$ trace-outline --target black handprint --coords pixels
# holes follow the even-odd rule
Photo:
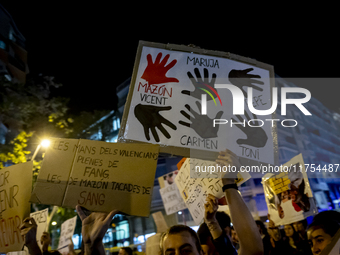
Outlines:
[[[162,107],[147,105],[138,104],[134,109],[134,113],[136,117],[142,125],[144,129],[145,136],[147,140],[150,140],[149,129],[151,129],[151,131],[156,142],[159,142],[160,140],[155,128],[157,127],[163,134],[167,139],[171,138],[171,136],[170,135],[162,125],[162,123],[168,126],[174,130],[178,129],[175,125],[163,117],[159,114],[159,111],[169,110],[173,107],[170,106]]]
[[[216,78],[216,74],[214,72],[210,81],[209,83],[209,74],[208,69],[204,68],[204,81],[202,78],[198,68],[195,68],[194,70],[197,80],[196,80],[190,72],[186,73],[194,86],[194,91],[183,90],[181,93],[184,94],[189,95],[198,99],[201,99],[202,90],[199,88],[201,88],[215,92],[214,86]],[[214,93],[212,93],[213,97],[215,98],[218,96]],[[210,97],[206,99],[208,100],[208,101],[213,99]]]
[[[265,84],[261,81],[255,79],[257,79],[261,78],[261,76],[252,74],[247,74],[255,69],[251,68],[247,68],[249,69],[241,70],[236,70],[234,69],[230,71],[228,76],[231,83],[241,89],[246,86],[249,87],[253,88],[260,91],[264,91],[263,90],[262,88],[257,86],[257,85],[261,85]],[[244,90],[243,92],[245,97],[247,98],[247,92]]]
[[[187,104],[185,105],[186,109],[195,117],[192,117],[187,113],[183,110],[180,111],[182,115],[186,117],[187,119],[191,121],[191,124],[188,123],[183,121],[179,121],[180,124],[185,126],[190,127],[195,130],[198,135],[203,138],[212,138],[217,137],[217,133],[219,128],[219,125],[213,127],[213,119],[210,118],[206,115],[201,115],[196,112],[190,108],[191,107]],[[223,113],[223,111],[219,111],[214,119],[220,119]],[[196,100],[196,104],[199,109],[201,108],[201,104],[197,101]]]
[[[267,135],[263,128],[259,127],[258,126],[259,121],[252,121],[252,125],[255,127],[248,126],[246,125],[244,126],[240,124],[236,125],[239,129],[245,133],[247,137],[247,139],[240,139],[236,140],[237,144],[243,144],[253,146],[258,148],[263,147],[265,146],[268,139]],[[236,115],[240,122],[244,121],[241,117],[240,115]],[[249,122],[250,118],[246,111],[245,113],[246,117]],[[255,120],[257,118],[255,114],[253,114]],[[236,122],[236,120],[232,119],[233,122]]]

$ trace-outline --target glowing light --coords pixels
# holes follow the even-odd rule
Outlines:
[[[47,147],[50,145],[50,141],[46,139],[45,139],[41,141],[41,145],[46,148]]]
[[[56,221],[55,221],[54,221],[51,223],[53,226],[58,224],[57,223]]]

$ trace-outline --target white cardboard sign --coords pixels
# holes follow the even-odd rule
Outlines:
[[[62,223],[61,228],[60,238],[59,239],[58,250],[61,254],[66,255],[68,254],[69,250],[68,246],[71,242],[71,239],[73,235],[76,225],[77,216],[72,217],[74,218],[69,219]]]
[[[144,41],[139,47],[127,103],[125,109],[119,140],[131,140],[168,145],[164,147],[160,147],[161,151],[171,147],[176,148],[169,153],[190,157],[195,157],[191,155],[183,155],[181,148],[217,152],[228,148],[241,157],[259,162],[274,164],[276,159],[276,129],[272,121],[265,121],[273,116],[255,116],[250,112],[245,102],[245,115],[233,115],[233,95],[227,88],[215,88],[215,84],[231,84],[241,89],[246,100],[247,96],[247,86],[253,87],[253,106],[258,110],[268,110],[271,105],[271,86],[273,86],[273,70],[272,66],[257,62],[252,64],[246,63],[245,58],[239,57],[243,61],[233,60],[225,57],[213,55],[209,55],[209,50],[203,54],[196,54],[188,50],[196,51],[187,47],[183,50],[165,49],[167,45],[155,44],[149,45]],[[202,114],[202,94],[207,98],[206,108],[207,114]],[[213,126],[213,119],[225,119],[229,123]],[[251,127],[247,124],[249,120],[256,120],[249,125],[258,126],[263,123],[262,127]],[[245,124],[236,124],[231,126],[231,121]],[[238,79],[240,76],[245,77],[242,82]]]

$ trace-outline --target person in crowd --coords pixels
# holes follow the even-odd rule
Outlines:
[[[287,238],[288,243],[295,251],[296,249],[296,255],[298,252],[298,247],[297,247],[300,240],[299,235],[295,230],[293,226],[293,224],[286,224],[284,227],[284,231]]]
[[[268,216],[269,223],[268,228],[268,234],[270,235],[271,239],[270,238],[271,244],[271,248],[269,252],[270,255],[284,255],[288,254],[292,255],[297,253],[297,250],[295,249],[290,245],[289,246],[289,241],[287,237],[280,230],[278,226],[275,226],[275,224],[271,219],[269,213]]]
[[[333,238],[340,228],[340,213],[333,211],[325,211],[319,213],[313,218],[313,222],[308,226],[307,231],[308,240],[311,246],[311,249],[314,255],[318,255],[326,248],[328,244],[330,244]]]
[[[238,236],[235,230],[234,231],[234,227],[231,227],[231,235],[232,243],[236,250],[240,249],[239,248],[239,241]]]
[[[57,251],[48,251],[48,246],[50,245],[51,241],[49,233],[45,232],[43,232],[43,234],[40,241],[41,241],[43,251],[41,251],[36,240],[37,225],[33,217],[29,217],[24,219],[22,224],[19,228],[21,232],[21,235],[24,239],[24,245],[27,246],[30,255],[42,255],[40,254],[47,255],[56,255],[61,254]]]
[[[271,250],[271,246],[270,237],[268,233],[267,229],[262,221],[258,220],[255,221],[258,228],[261,236],[264,249],[264,255],[268,255],[270,250]]]
[[[129,247],[122,247],[119,251],[118,255],[133,255],[133,250]]]
[[[273,255],[278,254],[285,254],[289,253],[291,254],[308,255],[312,255],[309,245],[307,241],[300,238],[299,234],[294,228],[293,224],[286,224],[284,227],[284,235],[281,234],[278,227],[275,226],[274,222],[270,219],[270,215],[268,215],[269,223],[269,228],[268,232],[271,237],[271,242],[272,248],[269,254]]]
[[[227,236],[231,238],[231,221],[230,216],[226,213],[222,211],[217,211],[215,217],[223,231],[225,232]]]
[[[298,232],[301,239],[303,240],[307,240],[307,231],[306,233],[307,225],[307,221],[305,218],[304,220],[298,221],[293,223],[293,226],[296,232]]]
[[[218,199],[214,196],[212,194],[208,194],[208,196],[206,199],[204,220],[205,222],[201,224],[197,232],[204,254],[232,254],[237,254],[237,253],[231,242],[230,237],[227,233],[227,231],[230,232],[230,217],[226,213],[217,211],[218,207]]]

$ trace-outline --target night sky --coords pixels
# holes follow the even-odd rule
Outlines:
[[[112,109],[114,104],[115,87],[131,76],[137,47],[139,40],[187,45],[194,44],[206,49],[224,51],[255,59],[262,62],[274,65],[275,73],[282,77],[339,77],[339,57],[338,34],[333,26],[331,12],[321,18],[310,10],[301,11],[290,7],[258,12],[250,6],[249,11],[237,9],[228,5],[226,7],[216,6],[191,5],[186,8],[168,3],[160,7],[140,5],[130,2],[103,5],[75,4],[62,5],[58,2],[46,1],[37,3],[30,1],[19,2],[15,0],[2,4],[12,16],[18,28],[27,40],[28,62],[31,75],[40,73],[53,76],[65,86],[55,94],[71,98],[69,106],[74,111],[101,109]],[[310,90],[312,95],[334,110],[340,107],[338,98],[340,86],[332,81],[331,85],[307,84],[296,84]]]

